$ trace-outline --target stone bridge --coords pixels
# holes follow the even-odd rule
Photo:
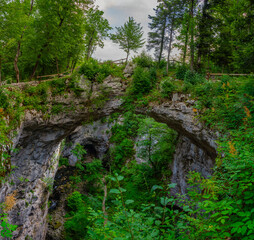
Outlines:
[[[92,83],[84,79],[79,80],[79,85],[84,91],[79,98],[72,93],[64,96],[51,97],[48,102],[65,105],[65,111],[47,118],[41,113],[34,110],[27,111],[14,142],[15,147],[19,150],[12,157],[12,163],[15,167],[8,182],[4,184],[0,190],[0,202],[5,202],[6,196],[15,195],[16,203],[9,212],[9,218],[12,224],[19,225],[12,239],[17,239],[22,240],[26,239],[41,240],[45,239],[47,227],[47,222],[46,218],[48,210],[49,186],[56,173],[58,164],[57,157],[59,153],[61,141],[72,134],[78,127],[100,119],[121,110],[122,101],[121,97],[125,92],[128,83],[120,78],[108,77],[103,84]],[[174,94],[171,100],[165,101],[161,103],[155,102],[151,103],[148,107],[136,109],[136,113],[144,114],[153,118],[159,122],[165,123],[171,128],[176,130],[180,136],[180,140],[177,147],[172,168],[172,181],[177,183],[177,186],[173,192],[173,194],[177,193],[184,194],[186,189],[186,173],[190,170],[200,171],[205,178],[212,174],[212,168],[216,154],[215,136],[210,130],[205,128],[197,119],[193,109],[194,100],[189,99],[189,96],[178,94]]]

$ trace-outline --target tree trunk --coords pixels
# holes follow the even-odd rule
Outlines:
[[[190,23],[191,30],[190,28],[191,40],[190,46],[191,50],[191,55],[190,68],[192,72],[194,69],[194,0],[191,0],[190,16],[190,20],[191,24]]]
[[[188,19],[188,22],[185,36],[185,40],[184,51],[183,59],[183,63],[185,66],[186,59],[187,49],[189,34],[189,28],[190,22]]]
[[[160,64],[161,60],[164,46],[165,33],[166,25],[166,19],[164,19],[163,27],[162,32],[162,36],[160,50],[158,63],[159,62]]]
[[[92,47],[93,43],[92,45],[93,41],[93,36],[95,31],[93,31],[89,40],[87,54],[86,59],[88,60],[91,56],[92,49],[93,45]]]
[[[14,61],[14,67],[16,75],[16,79],[19,84],[20,77],[18,65],[18,59],[20,54],[20,50],[21,44],[19,40],[18,45],[17,51]],[[21,40],[23,36],[23,35],[22,33]]]
[[[127,53],[126,61],[126,65],[128,62],[129,54],[129,50]]]
[[[108,215],[106,211],[106,207],[107,191],[107,184],[105,179],[105,175],[102,180],[102,181],[104,185],[104,195],[102,205],[102,209],[104,216],[104,226],[107,224],[108,220]]]
[[[32,75],[30,76],[30,80],[34,78],[35,74],[36,71],[41,57],[42,55],[42,53],[44,49],[44,47],[47,47],[48,43],[44,44],[44,45],[42,49],[41,48],[39,55],[38,53],[37,59],[35,65],[33,69]]]
[[[202,16],[200,21],[199,22],[199,37],[198,41],[197,58],[197,62],[196,64],[198,68],[201,68],[202,66],[202,62],[201,64],[202,59],[204,59],[207,54],[208,56],[209,49],[208,51],[209,45],[208,43],[207,45],[207,40],[206,35],[207,37],[207,31],[209,31],[210,33],[211,29],[209,27],[208,21],[209,21],[207,13],[208,8],[209,8],[208,4],[208,0],[204,0],[204,2],[202,12]],[[210,30],[207,30],[208,29]]]
[[[58,77],[59,77],[59,69],[58,58],[56,56],[56,65]]]
[[[171,26],[170,33],[169,46],[168,51],[167,64],[167,68],[166,70],[168,75],[169,69],[169,63],[170,57],[172,46],[173,37],[174,25],[174,21],[175,15],[173,15]]]

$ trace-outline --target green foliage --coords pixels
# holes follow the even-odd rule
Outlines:
[[[13,237],[12,233],[16,230],[18,226],[17,225],[13,225],[8,222],[7,218],[7,214],[0,214],[0,227],[1,227],[0,231],[1,237],[9,239],[12,239]]]
[[[127,61],[131,50],[135,52],[144,45],[145,42],[143,38],[142,40],[143,35],[142,26],[141,28],[140,23],[136,23],[133,17],[129,17],[129,19],[124,25],[120,27],[116,27],[116,33],[111,35],[111,39],[116,43],[120,45],[120,48],[124,50],[127,54]]]
[[[88,218],[87,213],[80,210],[71,218],[71,220],[66,221],[64,225],[66,233],[65,239],[68,240],[74,240],[87,239],[87,228],[90,223],[91,223]]]
[[[113,152],[112,154],[114,157],[114,165],[118,166],[122,164],[124,161],[133,156],[134,152],[133,148],[134,146],[134,144],[132,140],[128,139],[123,139],[120,144],[115,147]]]
[[[245,79],[239,79],[239,81],[235,81],[235,79],[230,79],[230,81],[225,83],[218,82],[216,83],[207,83],[203,85],[196,85],[196,94],[199,100],[196,104],[196,108],[202,110],[205,106],[210,108],[205,108],[205,112],[203,113],[201,119],[205,121],[207,125],[218,128],[222,131],[226,129],[236,129],[240,127],[244,122],[246,116],[246,112],[250,111],[250,115],[253,111],[253,105],[252,101],[250,97],[245,96],[244,89]]]
[[[0,65],[1,77],[0,81],[5,80],[13,81],[14,76],[20,76],[20,79],[24,80],[30,77],[53,74],[66,71],[67,69],[74,68],[77,62],[82,59],[83,55],[86,51],[86,45],[89,38],[93,36],[91,43],[92,49],[99,45],[102,46],[101,42],[105,35],[103,29],[108,29],[102,16],[103,12],[99,11],[98,9],[94,9],[95,15],[100,17],[91,17],[90,13],[91,1],[87,0],[75,1],[69,0],[50,3],[41,0],[29,1],[24,1],[1,1],[0,6],[1,10],[0,21]],[[14,59],[16,63],[16,72],[13,67]],[[94,35],[90,34],[94,29]],[[93,24],[91,18],[96,22]],[[88,23],[90,28],[87,27]]]
[[[134,72],[132,86],[132,93],[136,95],[141,95],[149,93],[149,92],[152,88],[152,82],[151,80],[149,71],[148,71],[145,69],[138,67],[134,70]]]
[[[188,70],[190,70],[184,65],[182,65],[178,67],[176,73],[176,78],[180,80],[184,80],[185,79],[185,75]]]
[[[82,199],[82,194],[80,192],[76,191],[74,192],[69,196],[67,200],[68,200],[67,206],[73,211],[76,212],[81,208],[83,207],[84,203]]]
[[[151,67],[149,70],[150,78],[151,84],[152,82],[152,87],[155,87],[158,77],[157,76],[157,69],[155,67]]]
[[[88,79],[92,81],[96,79],[96,76],[99,71],[99,65],[97,60],[93,59],[90,59],[84,63],[81,67],[79,71],[81,73],[79,74],[84,74]]]
[[[113,177],[110,177],[111,181],[116,185],[116,188],[110,190],[110,194],[112,197],[113,211],[105,224],[102,213],[98,211],[91,210],[91,215],[90,219],[94,221],[94,225],[89,227],[88,233],[89,239],[106,239],[110,239],[114,238],[127,239],[172,239],[175,237],[174,228],[174,224],[179,214],[179,210],[174,210],[169,206],[174,204],[174,199],[166,197],[158,197],[155,195],[157,200],[156,204],[151,203],[147,204],[141,204],[141,209],[139,212],[132,208],[134,201],[131,199],[126,199],[123,194],[127,191],[122,187],[122,183],[125,177],[117,174]]]
[[[102,47],[104,46],[103,40],[107,38],[108,36],[108,31],[112,29],[109,24],[108,20],[103,18],[103,16],[104,12],[99,10],[97,9],[99,8],[92,9],[94,8],[90,8],[86,13],[86,15],[84,27],[86,33],[84,41],[85,45],[86,60],[87,59],[89,59],[95,50],[97,46]]]
[[[143,50],[142,53],[134,58],[133,61],[138,67],[145,68],[149,68],[154,66],[154,63],[152,57],[145,52]]]
[[[90,194],[96,194],[96,192],[100,191],[99,185],[100,187],[102,183],[103,172],[104,174],[105,170],[102,164],[102,160],[98,159],[93,159],[93,161],[85,164],[85,171],[83,174],[83,178],[87,183],[87,190],[88,190]]]
[[[176,86],[174,84],[171,79],[166,79],[162,81],[160,85],[160,88],[162,97],[166,98],[170,98],[171,94],[172,96],[173,90],[174,92],[176,90]]]
[[[78,143],[79,144],[74,145],[76,146],[70,151],[77,157],[78,160],[82,160],[84,155],[87,153],[83,146]]]
[[[64,166],[68,166],[69,164],[69,160],[66,158],[60,157],[59,162],[59,167]]]
[[[138,134],[140,139],[138,143],[138,153],[137,151],[138,156],[144,159],[149,164],[151,164],[153,173],[156,177],[168,175],[166,173],[170,174],[168,167],[173,158],[173,156],[175,149],[177,134],[175,131],[170,129],[167,125],[155,122],[153,119],[147,118],[140,123]]]
[[[2,89],[0,89],[0,107],[4,109],[7,109],[9,105],[8,98],[4,93]]]
[[[96,81],[100,83],[103,82],[104,79],[110,75],[118,77],[123,77],[121,67],[109,62],[106,62],[101,64],[96,60],[91,58],[85,62],[80,68],[79,72],[80,74],[84,74],[90,81]]]
[[[196,72],[188,70],[188,71],[185,72],[184,81],[184,83],[194,85],[200,83],[202,83],[204,80],[203,76],[199,74]]]
[[[165,69],[167,65],[167,61],[164,59],[162,59],[157,65],[159,69]]]
[[[252,76],[248,78],[246,83],[244,84],[243,88],[243,92],[249,95],[250,96],[254,97],[254,77]]]
[[[82,194],[78,193],[80,192],[74,191],[68,198],[68,202],[67,204],[71,211],[67,216],[68,218],[64,225],[66,233],[66,239],[70,240],[75,239],[73,240],[77,240],[85,238],[87,231],[86,227],[87,227],[89,223],[87,210],[84,203]]]

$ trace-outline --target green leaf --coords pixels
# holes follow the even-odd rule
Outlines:
[[[166,197],[162,197],[161,196],[160,201],[163,206],[166,206],[170,201],[170,199]]]
[[[117,189],[111,189],[109,193],[118,194],[122,193]]]
[[[154,185],[151,190],[151,192],[152,192],[158,189],[163,190],[163,187],[162,187],[158,185]]]
[[[134,203],[134,200],[126,200],[125,204],[128,205]]]
[[[118,177],[117,175],[117,180],[120,181],[121,181],[125,178],[124,177],[119,175]]]
[[[160,220],[156,220],[155,223],[156,226],[158,226],[162,223],[161,222]]]
[[[119,187],[119,190],[122,192],[126,192],[127,190],[123,188]]]
[[[172,184],[168,184],[168,188],[174,188],[178,185],[175,183],[170,183]]]

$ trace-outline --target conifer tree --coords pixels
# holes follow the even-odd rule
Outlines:
[[[111,35],[113,42],[119,44],[121,49],[125,51],[127,55],[126,60],[127,63],[131,50],[135,52],[144,45],[145,42],[143,38],[143,33],[142,28],[140,23],[135,22],[134,18],[133,17],[129,17],[129,19],[124,25],[120,27],[116,27],[116,33]]]
[[[147,48],[148,50],[155,49],[155,53],[156,59],[158,59],[159,64],[163,56],[163,51],[166,45],[167,39],[166,33],[167,23],[167,14],[162,4],[160,4],[154,9],[155,13],[155,17],[150,15],[148,17],[151,21],[151,23],[149,23],[149,27],[152,31],[148,33],[148,39]]]

